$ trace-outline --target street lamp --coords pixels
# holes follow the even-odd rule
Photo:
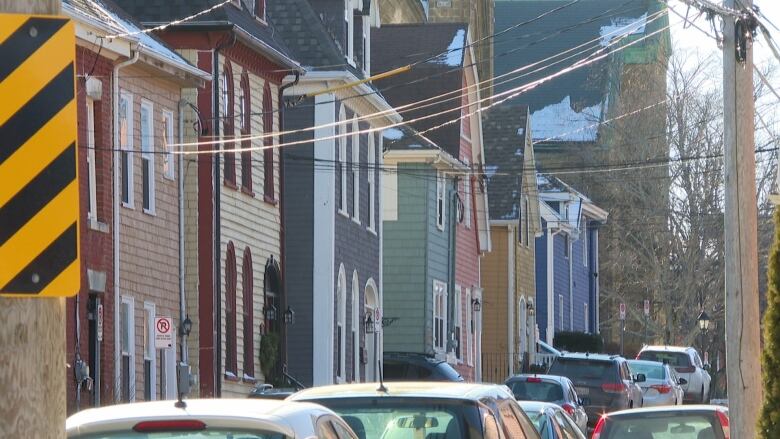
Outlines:
[[[292,308],[289,305],[284,313],[284,320],[285,324],[292,325],[294,325],[295,321],[295,313]]]
[[[367,334],[371,334],[375,332],[374,321],[372,317],[373,312],[369,311],[370,312],[366,312],[366,316],[364,320],[364,325],[365,333]]]
[[[480,312],[481,310],[481,303],[479,299],[477,298],[476,298],[472,300],[472,307],[474,312]]]
[[[187,337],[190,335],[192,327],[192,322],[189,317],[188,314],[182,323],[180,330],[180,335]]]
[[[707,311],[702,310],[697,319],[700,330],[705,331],[707,331],[709,327],[710,321],[710,319],[706,312]]]

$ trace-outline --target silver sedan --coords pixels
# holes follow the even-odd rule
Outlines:
[[[639,360],[629,360],[628,364],[631,371],[632,375],[644,374],[647,380],[638,384],[643,392],[643,407],[671,405],[681,405],[683,402],[684,392],[681,386],[687,383],[684,379],[678,377],[674,371],[669,365],[660,362]]]

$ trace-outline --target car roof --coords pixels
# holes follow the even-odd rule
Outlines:
[[[652,413],[675,412],[703,412],[701,411],[711,412],[720,411],[728,414],[728,408],[723,406],[715,405],[703,405],[693,405],[661,406],[641,408],[617,411],[605,414],[604,416],[611,417],[641,413]]]
[[[543,411],[547,409],[562,409],[556,404],[547,402],[533,401],[518,401],[518,403],[524,411],[529,412],[539,412]]]
[[[66,431],[70,434],[80,434],[131,429],[137,422],[172,419],[198,419],[208,424],[226,420],[236,427],[266,429],[279,432],[291,437],[296,436],[293,426],[308,418],[310,423],[312,415],[334,414],[330,410],[313,403],[303,403],[265,399],[194,399],[185,401],[186,407],[177,408],[174,401],[146,402],[114,405],[80,411],[66,419]]]
[[[384,383],[385,391],[379,390],[379,383],[368,383],[322,386],[301,390],[287,399],[297,401],[326,399],[372,397],[409,397],[455,399],[470,400],[476,401],[482,398],[489,397],[501,399],[513,399],[513,395],[507,386],[495,384],[483,384],[459,382],[388,382]]]
[[[627,360],[629,364],[645,365],[652,366],[657,366],[661,367],[665,366],[665,364],[661,362],[657,361],[643,360]]]
[[[570,381],[569,378],[561,376],[556,375],[536,374],[518,374],[520,375],[515,375],[508,378],[505,382],[515,381],[530,378],[538,378],[547,381],[554,381],[560,383],[562,383]]]
[[[601,354],[591,353],[575,353],[565,352],[561,356],[556,358],[556,360],[563,360],[571,358],[576,359],[585,359],[605,361],[623,360],[624,358],[618,355]]]
[[[647,351],[666,351],[671,352],[688,353],[692,349],[691,347],[671,346],[664,346],[657,345],[653,346],[646,346],[641,349],[640,353]]]

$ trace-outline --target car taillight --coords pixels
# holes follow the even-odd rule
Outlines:
[[[724,439],[730,439],[730,433],[729,420],[728,415],[724,412],[720,410],[716,410],[716,413],[724,434]]]
[[[575,408],[572,404],[568,403],[564,403],[561,407],[563,408],[566,413],[573,417],[575,416]]]
[[[659,393],[664,394],[671,392],[672,388],[671,386],[667,385],[652,385],[651,388],[657,390]]]
[[[541,383],[542,381],[542,379],[537,377],[528,377],[526,381],[530,383]]]
[[[675,370],[679,373],[692,373],[696,370],[694,366],[689,366],[687,367],[676,367]]]
[[[602,416],[597,423],[594,429],[592,434],[591,439],[599,439],[603,430],[606,418],[606,416]]]
[[[133,428],[133,430],[140,433],[163,432],[188,431],[200,431],[206,429],[206,424],[197,420],[159,420],[155,421],[145,421],[137,423]]]
[[[622,383],[604,383],[601,387],[604,392],[609,393],[621,393],[625,391],[626,390],[626,386],[625,384],[621,382]]]

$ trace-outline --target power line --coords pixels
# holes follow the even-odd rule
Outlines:
[[[133,36],[142,34],[146,34],[157,31],[164,30],[169,27],[184,23],[209,13],[231,2],[233,0],[224,0],[224,1],[204,10],[183,18],[179,19],[160,25],[154,27],[131,32],[121,33],[104,37],[109,40],[117,38]],[[87,2],[91,2],[93,0],[87,0]]]

